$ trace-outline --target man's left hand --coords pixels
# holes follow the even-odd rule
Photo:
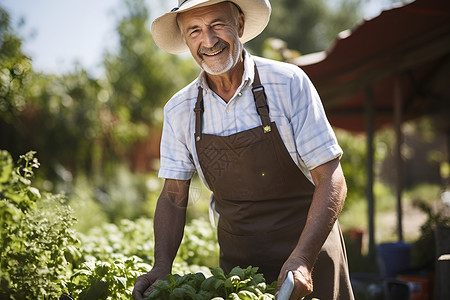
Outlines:
[[[289,300],[298,300],[309,294],[313,292],[313,285],[311,271],[305,265],[300,262],[293,259],[288,259],[284,265],[278,277],[277,291],[277,295],[283,283],[287,276],[288,271],[292,271],[294,280],[294,287]]]

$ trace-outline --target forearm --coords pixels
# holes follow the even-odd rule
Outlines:
[[[183,237],[184,229],[186,220],[187,194],[181,197],[172,193],[170,189],[164,189],[158,200],[155,212],[154,223],[155,245],[155,257],[154,268],[160,268],[168,273],[171,271],[171,268],[177,252]]]
[[[328,236],[335,223],[342,208],[346,195],[347,190],[343,174],[339,162],[336,160],[329,163],[325,172],[313,174],[313,178],[316,184],[316,187],[311,205],[308,214],[307,221],[298,243],[292,255],[297,257],[309,270],[312,270],[314,263],[321,248]]]

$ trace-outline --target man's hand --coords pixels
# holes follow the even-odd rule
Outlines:
[[[154,268],[151,271],[138,277],[136,280],[132,294],[134,300],[139,300],[143,299],[148,296],[151,290],[153,289],[152,286],[156,281],[161,280],[165,280],[167,275],[170,272],[164,272],[158,269]]]
[[[298,300],[313,292],[313,284],[312,280],[311,271],[305,266],[298,261],[292,259],[288,259],[284,265],[278,277],[277,286],[277,294],[286,278],[288,271],[292,271],[294,280],[294,287],[289,300]]]
[[[343,204],[346,194],[347,189],[341,167],[337,158],[311,170],[311,175],[315,185],[315,190],[310,208],[309,208],[307,220],[297,245],[282,267],[278,280],[278,289],[280,288],[286,277],[288,271],[292,271],[294,276],[294,288],[290,300],[299,299],[313,292],[312,270],[318,255],[336,221]]]

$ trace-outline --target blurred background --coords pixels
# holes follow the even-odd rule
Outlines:
[[[164,104],[174,93],[197,77],[199,69],[189,55],[170,55],[157,48],[153,42],[149,28],[152,20],[177,5],[176,1],[150,0],[103,0],[99,1],[75,0],[56,1],[46,0],[1,0],[0,5],[0,149],[10,152],[14,161],[30,150],[35,151],[40,164],[32,184],[41,191],[65,196],[75,218],[74,229],[81,234],[95,238],[96,234],[106,236],[107,226],[134,222],[135,227],[151,225],[135,225],[145,219],[151,220],[163,181],[157,177],[160,138]],[[245,46],[252,54],[285,61],[294,61],[309,54],[328,50],[342,36],[341,32],[355,27],[387,10],[413,1],[396,2],[389,0],[271,0],[273,12],[269,25],[263,33]],[[449,176],[447,133],[437,129],[438,124],[431,117],[420,117],[401,124],[403,139],[401,150],[404,172],[402,197],[404,218],[402,240],[419,247],[414,267],[434,269],[435,249],[425,249],[423,245],[433,245],[432,223],[441,207]],[[377,272],[378,264],[369,252],[369,220],[367,194],[367,134],[334,127],[344,152],[342,164],[349,189],[347,200],[340,221],[347,240],[351,272]],[[393,168],[396,152],[396,134],[392,125],[378,128],[373,137],[374,206],[375,230],[373,238],[377,244],[398,241],[396,180]],[[208,226],[208,203],[210,194],[198,179],[193,178],[187,220],[205,220],[198,227]],[[192,262],[201,265],[218,263],[215,247],[209,254],[214,257]],[[214,237],[204,232],[212,242]]]

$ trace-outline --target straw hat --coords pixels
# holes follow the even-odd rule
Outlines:
[[[199,7],[207,6],[226,1],[227,0],[178,0],[178,6],[167,13],[159,17],[153,21],[151,28],[152,35],[155,42],[161,49],[174,54],[185,52],[189,50],[184,41],[176,21],[177,14]],[[244,43],[254,38],[262,32],[268,23],[271,11],[269,0],[232,0],[241,10],[245,17],[245,24],[243,36],[239,39]]]

